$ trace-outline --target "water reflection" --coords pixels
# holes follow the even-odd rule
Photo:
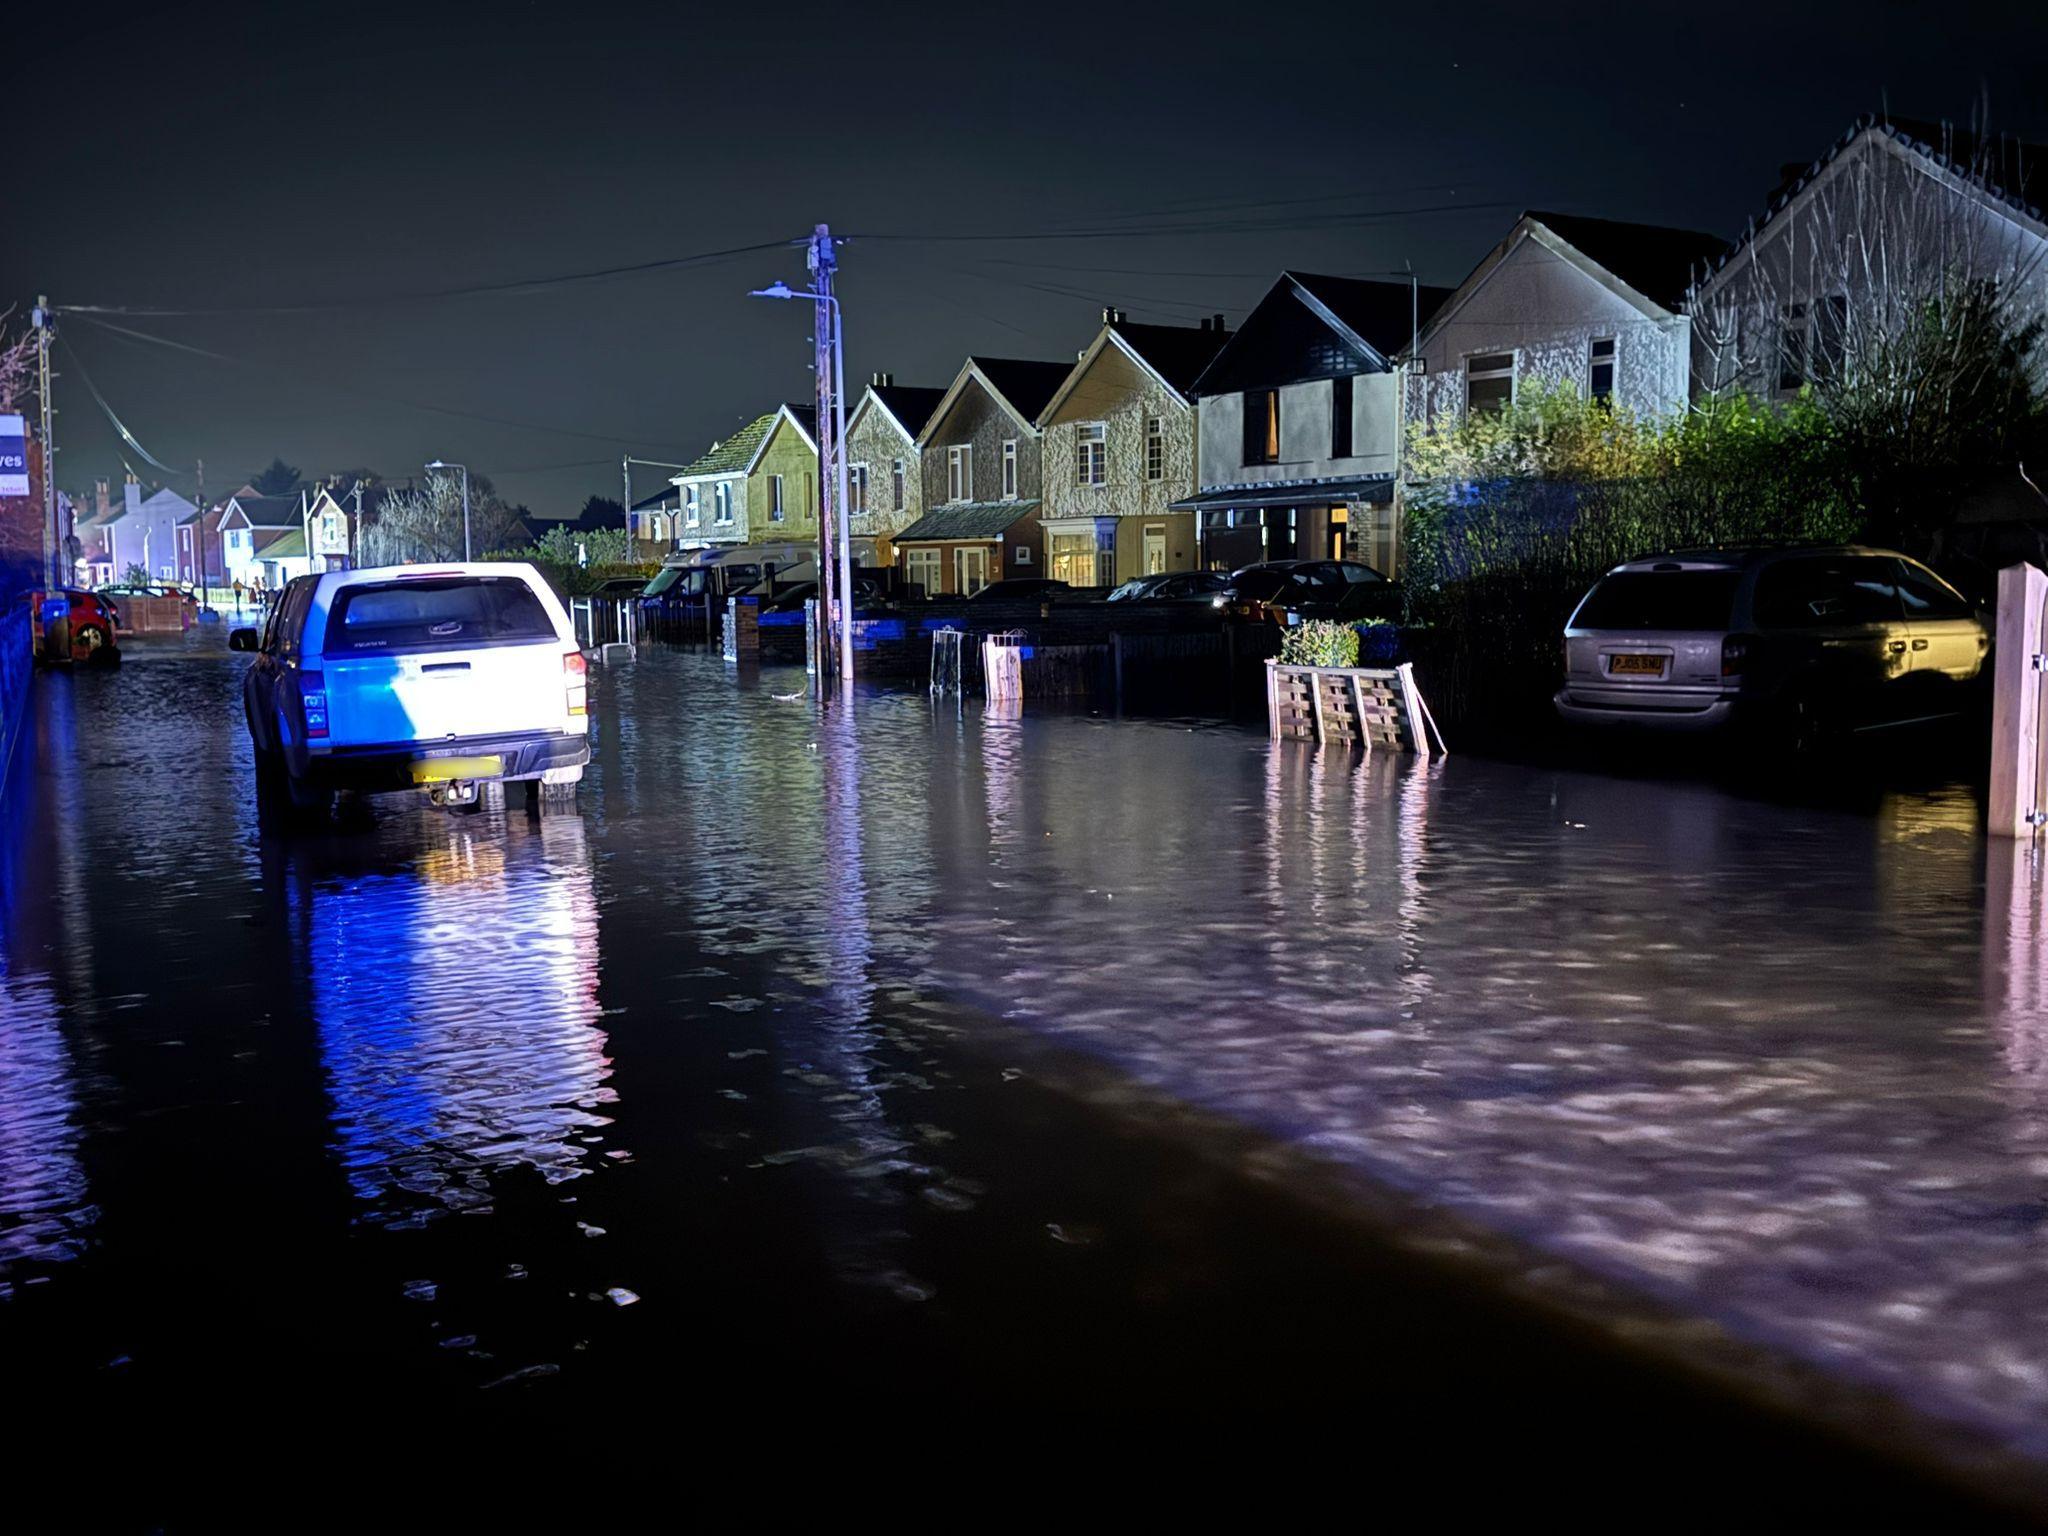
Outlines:
[[[79,1156],[81,1138],[74,1066],[49,986],[36,979],[7,975],[0,960],[0,1300],[50,1266],[81,1256],[95,1218]]]
[[[498,1176],[526,1169],[555,1184],[593,1171],[614,1097],[597,995],[597,913],[583,823],[572,815],[533,822],[518,814],[455,818],[422,811],[400,818],[426,830],[410,860],[383,865],[349,840],[296,843],[289,893],[333,1111],[335,1142],[351,1188],[373,1222],[407,1226],[449,1212],[489,1210]]]

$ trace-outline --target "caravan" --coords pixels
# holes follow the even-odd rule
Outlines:
[[[709,547],[679,552],[666,557],[661,570],[647,585],[641,595],[646,602],[700,604],[707,599],[718,605],[730,596],[753,595],[766,599],[789,585],[817,580],[815,545],[799,543]]]

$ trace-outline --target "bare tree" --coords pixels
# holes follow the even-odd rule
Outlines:
[[[362,565],[387,565],[463,559],[464,547],[463,489],[460,477],[437,473],[416,488],[386,489],[374,521],[368,521],[358,534],[357,560]],[[470,476],[470,547],[477,555],[504,546],[514,517],[485,476]]]

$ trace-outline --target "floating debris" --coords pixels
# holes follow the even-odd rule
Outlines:
[[[605,1294],[616,1306],[623,1307],[632,1305],[641,1299],[637,1293],[627,1288],[615,1286],[607,1290]]]

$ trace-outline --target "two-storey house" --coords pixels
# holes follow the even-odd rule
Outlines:
[[[195,503],[167,487],[145,488],[132,473],[122,487],[125,515],[121,520],[121,554],[114,578],[121,579],[129,564],[141,565],[151,581],[172,581],[178,575],[178,525],[198,510]]]
[[[2022,324],[2044,313],[2048,291],[2048,147],[1978,135],[1940,123],[1888,117],[1861,118],[1816,161],[1789,167],[1768,208],[1691,295],[1693,386],[1698,393],[1737,390],[1763,398],[1785,398],[1845,362],[1884,347],[1961,279],[1977,281]]]
[[[306,503],[303,495],[263,496],[245,489],[230,497],[219,523],[227,583],[275,590],[293,578],[311,570],[304,525]]]
[[[1435,312],[1403,355],[1408,423],[1420,429],[1505,405],[1533,382],[1566,387],[1641,416],[1666,416],[1687,404],[1692,327],[1684,307],[1689,286],[1727,246],[1720,237],[1688,230],[1548,212],[1527,212]]]
[[[849,474],[848,501],[850,535],[856,565],[885,568],[896,563],[895,537],[923,515],[925,504],[918,443],[919,435],[947,391],[897,384],[892,374],[876,373],[849,419],[847,429]]]
[[[1175,508],[1196,490],[1196,417],[1192,386],[1230,338],[1219,315],[1194,327],[1134,324],[1116,310],[1104,310],[1102,327],[1037,419],[1043,436],[1043,492],[1038,524],[1046,547],[1046,573],[1077,586],[1112,586],[1141,575],[1195,567],[1195,514]]]
[[[679,497],[677,546],[683,549],[776,542],[812,542],[818,538],[818,457],[813,408],[784,404],[748,423],[670,479]]]
[[[1172,506],[1196,518],[1196,563],[1202,568],[1231,569],[1254,562],[1290,558],[1355,558],[1393,575],[1396,550],[1392,495],[1401,439],[1394,359],[1444,297],[1444,291],[1415,285],[1286,272],[1196,379],[1198,491]]]
[[[907,580],[931,595],[968,595],[1004,577],[1042,574],[1038,524],[1042,478],[1041,439],[1036,420],[1072,368],[1064,363],[970,356],[928,420],[918,438],[925,511],[893,539]]]

